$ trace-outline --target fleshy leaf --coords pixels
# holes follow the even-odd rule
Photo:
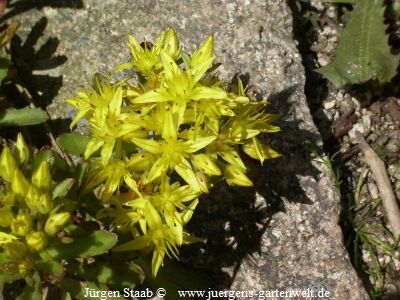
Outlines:
[[[21,126],[36,125],[44,122],[49,118],[46,112],[39,108],[23,108],[21,109],[11,109],[0,114],[0,126]]]
[[[108,232],[99,230],[91,233],[86,236],[76,239],[72,243],[66,244],[60,244],[46,248],[45,251],[56,260],[65,259],[65,260],[72,259],[79,257],[84,258],[86,257],[99,255],[105,253],[115,245],[117,241],[117,238],[115,234]]]
[[[86,136],[80,134],[74,133],[63,133],[59,139],[58,143],[60,147],[61,148],[74,155],[78,156],[83,155],[88,144],[90,140],[90,138]]]

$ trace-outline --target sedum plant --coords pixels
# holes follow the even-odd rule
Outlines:
[[[190,55],[182,50],[175,32],[171,29],[163,32],[154,44],[145,41],[139,44],[133,36],[129,37],[131,60],[117,67],[116,71],[125,74],[124,79],[114,80],[110,77],[96,76],[92,87],[66,101],[77,109],[77,114],[71,124],[72,129],[80,119],[85,119],[89,125],[89,134],[65,133],[58,139],[60,148],[76,156],[73,163],[65,161],[66,153],[59,154],[47,148],[33,152],[19,133],[14,147],[3,147],[0,159],[0,285],[10,284],[15,291],[25,282],[18,299],[54,299],[55,293],[66,299],[85,299],[87,290],[121,290],[143,282],[143,272],[156,276],[166,257],[177,258],[182,245],[201,240],[184,230],[199,203],[199,196],[210,191],[218,182],[225,181],[231,185],[252,186],[244,156],[248,156],[261,162],[280,155],[262,142],[259,134],[277,132],[279,128],[271,124],[278,116],[265,112],[266,101],[256,101],[246,95],[246,89],[239,79],[236,85],[219,79],[213,53],[213,36],[208,37],[203,44]],[[157,279],[174,289],[177,282],[168,283],[158,275]],[[187,276],[175,266],[172,271],[183,278]]]
[[[252,186],[252,182],[246,174],[248,169],[242,158],[244,154],[263,163],[265,159],[279,157],[278,153],[260,141],[259,134],[277,132],[279,128],[271,124],[278,116],[264,112],[267,101],[255,101],[246,95],[246,89],[240,80],[234,87],[218,78],[213,52],[214,43],[212,35],[208,37],[201,46],[190,55],[182,50],[174,29],[170,29],[161,33],[154,44],[145,41],[139,44],[133,36],[129,36],[130,61],[117,67],[115,71],[127,74],[122,80],[114,81],[109,77],[96,77],[92,88],[78,93],[76,97],[67,100],[78,112],[71,124],[71,129],[84,117],[90,125],[89,139],[75,135],[61,137],[65,148],[76,148],[77,138],[85,142],[83,157],[90,161],[90,168],[80,191],[80,197],[93,193],[101,205],[95,217],[105,223],[110,230],[124,237],[111,251],[138,251],[142,253],[152,253],[152,274],[156,275],[166,256],[178,258],[179,246],[199,240],[189,235],[184,228],[191,218],[199,201],[198,197],[203,193],[207,193],[213,185],[222,180],[232,185]]]

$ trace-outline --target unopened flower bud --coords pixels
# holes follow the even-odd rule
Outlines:
[[[3,246],[4,250],[4,253],[10,258],[17,259],[21,259],[26,255],[27,249],[27,248],[24,243],[23,243],[19,241],[15,241],[11,243],[9,243]]]
[[[12,179],[11,185],[11,189],[13,193],[17,196],[21,198],[25,198],[28,191],[30,185],[22,173],[19,169],[15,169]]]
[[[40,213],[45,214],[49,213],[52,209],[53,207],[53,203],[48,193],[42,193],[37,204],[37,209]]]
[[[10,226],[11,223],[13,219],[13,215],[10,209],[8,208],[0,208],[0,226],[2,227],[6,227]]]
[[[29,214],[20,212],[13,220],[10,225],[10,226],[12,233],[18,236],[24,236],[31,230],[32,226],[32,218]]]
[[[31,271],[34,266],[33,262],[31,260],[26,259],[19,263],[18,266],[19,273],[20,273],[22,277],[26,277],[30,271]]]
[[[46,247],[47,243],[47,238],[45,233],[41,231],[33,232],[28,233],[26,237],[26,242],[29,247],[30,248],[39,252],[40,251]]]
[[[29,149],[21,133],[18,133],[17,138],[15,152],[16,157],[20,165],[29,160]]]
[[[12,182],[14,171],[18,168],[15,160],[11,153],[10,149],[8,147],[4,147],[0,157],[0,176],[5,180],[9,182]]]
[[[63,213],[57,213],[53,215],[50,215],[45,224],[45,231],[48,235],[52,236],[54,235],[63,229],[65,225],[69,220],[71,216],[70,213],[66,212],[61,212]]]
[[[50,190],[52,186],[52,179],[49,167],[48,162],[44,160],[32,175],[32,183],[38,188],[42,190]]]

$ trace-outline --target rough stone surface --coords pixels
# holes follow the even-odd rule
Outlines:
[[[63,102],[65,98],[73,96],[76,91],[90,84],[92,76],[98,71],[106,73],[125,60],[129,53],[126,45],[128,33],[133,34],[140,40],[145,37],[153,41],[160,31],[170,26],[175,28],[185,49],[190,51],[199,44],[211,33],[215,33],[215,52],[222,65],[222,76],[229,79],[237,73],[244,74],[255,92],[271,101],[270,110],[283,116],[279,122],[283,131],[268,141],[283,154],[282,158],[266,163],[263,168],[254,168],[255,189],[241,189],[224,186],[220,187],[211,195],[203,200],[190,227],[198,235],[206,238],[204,243],[183,250],[183,260],[209,271],[217,289],[248,291],[324,289],[330,293],[330,299],[366,299],[366,294],[351,265],[343,244],[341,231],[338,225],[339,213],[339,195],[325,166],[313,159],[303,143],[307,138],[320,146],[320,137],[312,120],[303,91],[305,78],[300,56],[292,37],[292,17],[286,2],[281,0],[164,1],[144,0],[135,1],[121,0],[96,1],[86,0],[81,8],[57,8],[45,5],[41,10],[34,9],[21,13],[18,17],[22,22],[21,36],[27,35],[32,25],[43,15],[49,20],[44,36],[58,38],[60,42],[56,54],[67,56],[67,61],[58,68],[43,72],[55,76],[62,76],[62,86],[49,108],[53,118],[70,117],[74,114]],[[67,7],[69,2],[79,6],[80,1],[62,1]],[[39,47],[46,39],[42,38],[38,41]]]

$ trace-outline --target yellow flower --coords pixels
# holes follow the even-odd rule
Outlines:
[[[70,213],[66,212],[60,212],[62,213],[58,213],[51,215],[50,215],[45,224],[45,231],[48,235],[53,236],[64,228],[65,224],[69,221],[71,217]]]
[[[39,252],[40,251],[46,247],[47,243],[47,238],[45,233],[41,231],[35,231],[37,232],[31,231],[26,237],[26,242],[29,247],[34,250]]]
[[[79,111],[77,115],[71,123],[71,128],[75,125],[77,121],[85,116],[91,125],[91,130],[92,138],[86,148],[84,155],[86,159],[102,147],[101,156],[103,165],[106,165],[112,156],[117,140],[121,138],[142,137],[148,133],[142,131],[139,122],[131,119],[126,120],[132,116],[122,112],[123,93],[121,85],[117,84],[112,84],[105,82],[98,82],[98,90],[93,90],[90,92],[78,93],[78,97],[66,100],[66,102],[76,107]]]
[[[161,66],[160,63],[160,51],[166,52],[173,60],[177,59],[180,53],[179,41],[174,30],[171,28],[166,31],[162,32],[154,45],[144,41],[143,46],[139,45],[139,44],[133,36],[129,35],[129,41],[128,45],[131,50],[131,62],[122,64],[116,68],[116,71],[120,71],[129,68],[134,68],[146,75],[149,76],[153,75],[153,73],[159,70]]]
[[[153,181],[169,170],[174,170],[196,191],[200,191],[201,189],[190,164],[186,158],[189,154],[193,153],[205,147],[213,141],[216,137],[211,136],[207,137],[200,137],[195,140],[197,141],[187,140],[187,141],[171,138],[164,141],[160,141],[140,139],[136,138],[132,139],[133,143],[145,150],[156,156],[160,156],[155,161],[146,178],[147,182],[151,182]]]
[[[10,230],[11,228],[12,233],[18,236],[25,236],[32,228],[33,222],[32,217],[28,214],[21,211],[20,211],[16,217],[13,220],[10,225]]]

